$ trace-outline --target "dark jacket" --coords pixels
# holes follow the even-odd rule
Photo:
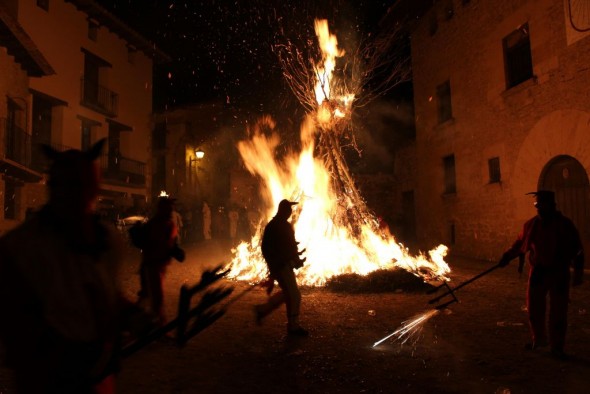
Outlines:
[[[281,269],[286,265],[299,260],[298,249],[293,227],[288,221],[282,218],[276,216],[266,225],[263,235],[261,247],[262,253],[267,263],[271,275]]]
[[[143,250],[142,257],[145,264],[156,266],[163,268],[171,262],[172,254],[177,238],[178,230],[174,222],[168,218],[159,216],[155,216],[145,224],[146,238],[146,244]]]
[[[584,262],[582,246],[578,232],[573,222],[559,212],[555,212],[550,218],[543,218],[536,216],[526,222],[520,234],[511,247],[505,252],[505,256],[510,259],[514,258],[521,254],[529,253],[529,260],[531,267],[541,267],[548,268],[554,271],[561,271],[568,270],[573,261],[575,270],[582,270]]]

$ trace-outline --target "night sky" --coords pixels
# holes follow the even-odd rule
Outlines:
[[[285,141],[297,141],[300,124],[307,110],[297,99],[283,76],[276,49],[277,45],[289,43],[302,50],[317,49],[317,40],[314,30],[314,19],[328,19],[331,34],[337,35],[339,47],[351,53],[374,39],[381,31],[379,23],[395,0],[130,0],[97,0],[100,4],[127,23],[131,27],[153,42],[173,59],[170,63],[154,65],[154,111],[161,111],[192,103],[222,102],[231,110],[236,128],[242,130],[262,115],[272,115]],[[395,147],[412,139],[414,134],[414,117],[412,103],[411,83],[404,83],[382,95],[380,100],[369,106],[357,105],[351,126],[362,155],[357,148],[345,148],[346,158],[353,172],[371,173],[384,171],[392,166]],[[404,43],[403,56],[409,57],[408,46]]]
[[[288,106],[291,94],[282,77],[276,54],[272,50],[273,45],[291,40],[306,45],[310,39],[315,39],[312,22],[316,18],[328,18],[332,32],[337,34],[340,42],[351,42],[375,33],[379,20],[395,0],[366,0],[362,1],[342,0],[211,0],[207,1],[191,0],[99,0],[98,2],[147,38],[155,43],[174,60],[170,63],[156,66],[154,104],[155,110],[211,99],[219,99],[243,110],[262,113],[280,110],[280,106]]]

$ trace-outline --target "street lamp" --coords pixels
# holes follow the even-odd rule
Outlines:
[[[196,157],[190,157],[189,162],[189,170],[192,169],[192,163],[195,162],[195,172],[190,171],[190,175],[189,175],[192,180],[194,176],[194,181],[191,182],[193,182],[197,192],[197,196],[198,196],[198,192],[201,187],[199,185],[198,172],[200,168],[197,163],[198,161],[202,160],[205,154],[205,152],[199,148],[198,148],[194,150],[195,156]]]
[[[199,149],[195,149],[195,158],[191,157],[189,160],[189,165],[192,166],[192,163],[202,159],[204,157],[205,153],[203,150]]]

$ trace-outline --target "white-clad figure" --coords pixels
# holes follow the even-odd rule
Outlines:
[[[207,203],[205,202],[204,201],[202,210],[203,216],[203,235],[205,240],[210,240],[211,238],[211,212],[209,207]]]

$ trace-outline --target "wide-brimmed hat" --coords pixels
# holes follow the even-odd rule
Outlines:
[[[555,205],[555,194],[553,191],[547,190],[538,190],[538,191],[526,193],[528,195],[532,195],[536,197],[536,201],[539,203],[545,203]]]

